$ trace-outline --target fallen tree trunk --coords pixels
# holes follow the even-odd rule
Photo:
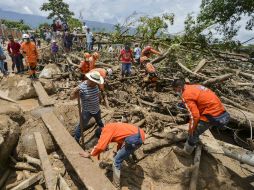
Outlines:
[[[231,74],[224,74],[226,75],[219,76],[215,78],[209,79],[203,82],[202,84],[204,85],[208,85],[220,82],[222,82],[228,79],[234,75],[230,73]]]
[[[223,96],[219,98],[221,98],[225,103],[228,103],[236,107],[237,108],[238,108],[245,111],[250,111],[250,110],[243,106],[237,103],[236,102],[229,99]]]
[[[199,171],[200,159],[202,150],[202,146],[200,144],[196,149],[195,151],[194,164],[193,170],[190,182],[190,186],[189,190],[196,190],[197,188],[198,175]]]

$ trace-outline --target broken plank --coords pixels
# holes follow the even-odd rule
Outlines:
[[[39,81],[35,81],[34,80],[33,85],[38,96],[40,101],[44,107],[45,106],[53,105],[53,101],[48,95],[42,85]]]
[[[207,60],[206,59],[202,59],[195,68],[193,72],[195,73],[199,72],[200,68],[201,70],[202,68],[207,62]]]
[[[57,182],[57,176],[55,172],[53,170],[50,162],[48,156],[43,140],[41,134],[38,132],[34,132],[34,136],[36,143],[39,155],[40,158],[43,171],[46,184],[47,188],[50,190],[55,190]]]
[[[26,189],[34,184],[43,178],[42,172],[37,173],[36,175],[34,175],[20,183],[20,184],[13,188],[11,189],[14,190],[21,190]]]
[[[190,186],[189,190],[196,190],[197,188],[198,175],[199,171],[200,159],[201,158],[202,146],[200,145],[196,148],[195,153],[194,162],[192,176],[191,174]]]
[[[78,153],[83,152],[83,150],[58,119],[53,112],[49,112],[42,115],[42,119],[52,135],[62,151],[68,160],[70,164],[73,168],[83,184],[87,189],[98,190],[110,190],[114,189],[113,185],[105,175],[103,171],[90,159],[80,157]]]

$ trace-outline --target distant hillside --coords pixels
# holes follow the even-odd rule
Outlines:
[[[0,19],[6,19],[11,20],[18,21],[22,19],[24,20],[24,23],[28,24],[31,28],[35,28],[39,26],[39,24],[47,22],[47,23],[51,24],[53,22],[45,17],[36,15],[25,14],[14,12],[4,10],[0,9]],[[87,26],[91,28],[93,32],[94,31],[97,31],[110,32],[114,30],[114,25],[112,24],[105,23],[94,21],[86,21]]]

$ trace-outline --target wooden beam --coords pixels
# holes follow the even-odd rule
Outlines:
[[[34,137],[36,142],[39,155],[40,158],[43,171],[46,184],[46,185],[49,190],[55,190],[57,181],[57,176],[55,172],[53,170],[50,162],[48,156],[43,140],[41,134],[38,132],[34,132]]]
[[[90,159],[86,158],[82,158],[78,153],[83,152],[83,150],[58,119],[53,112],[49,112],[42,115],[42,119],[52,135],[62,151],[70,164],[73,168],[83,184],[87,189],[100,190],[110,190],[114,189],[113,185],[105,175],[103,171]]]
[[[202,59],[195,68],[193,72],[195,73],[199,72],[200,68],[201,70],[202,68],[207,62],[207,60],[206,59]]]
[[[45,106],[53,105],[54,104],[52,99],[50,98],[40,82],[41,81],[34,81],[33,84],[34,87],[38,97],[42,105]]]
[[[190,182],[190,186],[189,190],[196,190],[197,188],[198,175],[199,171],[200,159],[201,158],[202,146],[200,145],[196,148],[195,152],[194,163],[193,169],[194,167],[192,174]]]
[[[26,189],[34,184],[43,178],[42,172],[37,173],[36,175],[34,175],[20,183],[20,184],[13,188],[11,189],[14,190],[22,190]]]

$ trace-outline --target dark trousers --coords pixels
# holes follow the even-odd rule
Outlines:
[[[18,73],[24,71],[24,67],[23,62],[21,56],[22,55],[15,55],[17,56],[13,56],[12,59],[13,64],[12,65],[12,70],[14,71],[16,65],[17,71]]]
[[[101,111],[99,111],[95,114],[91,114],[91,113],[86,111],[82,113],[83,119],[82,117],[83,121],[83,126],[85,131],[86,130],[88,129],[88,124],[91,118],[94,117],[94,120],[95,118],[97,124],[99,127],[103,127],[104,125],[101,118]],[[75,133],[75,137],[76,141],[80,141],[79,140],[81,136],[81,132],[80,123],[78,123],[76,127]]]

